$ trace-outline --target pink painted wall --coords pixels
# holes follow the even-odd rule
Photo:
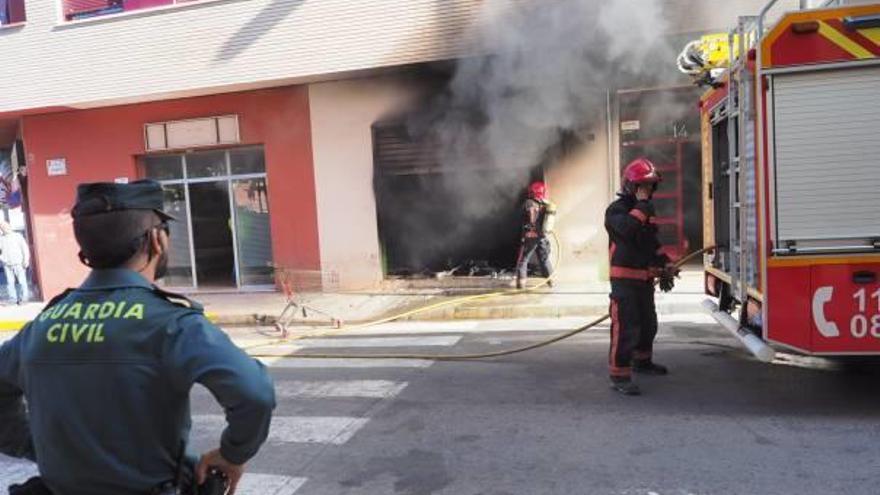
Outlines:
[[[37,277],[46,299],[68,287],[78,285],[88,271],[79,263],[69,212],[75,198],[76,185],[83,182],[111,181],[119,177],[137,178],[137,156],[144,154],[144,123],[229,114],[237,114],[239,118],[242,144],[262,144],[265,150],[270,204],[273,253],[277,264],[303,270],[318,270],[320,266],[315,185],[311,145],[308,87],[299,86],[193,98],[23,117],[23,134],[28,160],[29,196],[37,264]],[[68,170],[67,176],[48,176],[46,160],[65,157]]]

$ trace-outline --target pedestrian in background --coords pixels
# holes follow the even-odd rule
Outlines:
[[[0,221],[0,258],[5,272],[8,300],[21,304],[29,299],[29,285],[27,273],[30,262],[30,252],[28,244],[22,235],[14,230],[8,223]]]

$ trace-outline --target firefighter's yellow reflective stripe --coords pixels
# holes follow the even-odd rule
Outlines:
[[[818,21],[820,34],[827,39],[856,58],[860,59],[875,58],[872,53],[842,33],[823,21]]]
[[[867,29],[863,29],[857,30],[861,35],[867,38],[880,47],[880,28],[869,28]]]

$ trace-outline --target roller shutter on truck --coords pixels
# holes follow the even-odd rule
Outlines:
[[[880,66],[778,74],[772,77],[772,119],[774,137],[771,152],[775,168],[776,253],[812,253],[842,251],[872,251],[880,238],[880,115]]]

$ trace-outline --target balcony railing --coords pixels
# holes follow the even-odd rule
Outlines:
[[[62,0],[64,20],[71,21],[92,18],[108,15],[172,5],[196,2],[200,0]]]

